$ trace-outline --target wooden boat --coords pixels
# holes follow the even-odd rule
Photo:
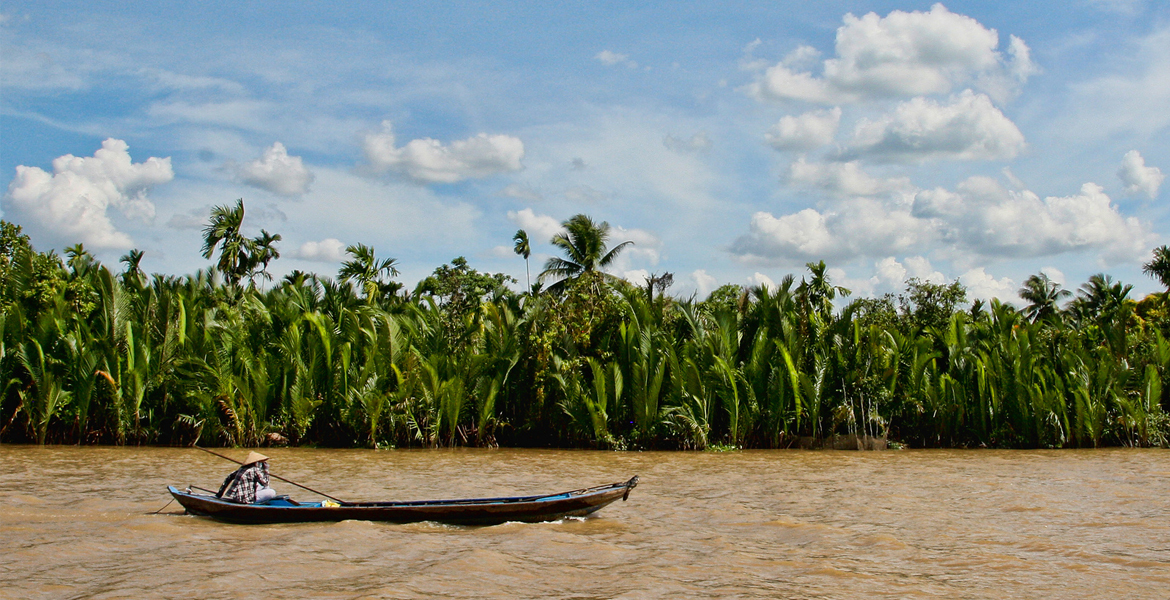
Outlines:
[[[168,486],[169,493],[190,513],[229,522],[254,524],[359,520],[405,523],[427,521],[463,525],[490,525],[508,522],[536,522],[586,516],[619,499],[626,500],[631,490],[637,485],[638,477],[634,476],[629,481],[546,495],[492,498],[391,502],[320,502],[300,503],[283,496],[265,503],[243,504],[218,498],[211,494],[201,494]]]

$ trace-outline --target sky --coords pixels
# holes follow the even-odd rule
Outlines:
[[[547,242],[572,215],[583,213],[611,225],[611,244],[634,241],[609,270],[634,282],[670,271],[675,295],[703,297],[721,284],[771,285],[823,258],[834,281],[862,297],[901,291],[908,278],[965,284],[971,297],[1015,302],[1022,282],[1040,271],[1072,290],[1100,271],[1133,285],[1135,298],[1160,289],[1140,268],[1170,234],[1165,175],[1170,169],[1170,3],[1140,0],[1066,0],[1059,2],[563,2],[197,2],[7,1],[0,10],[0,214],[23,228],[39,251],[80,243],[111,266],[132,247],[144,251],[144,270],[179,275],[207,267],[200,231],[212,207],[245,200],[245,234],[280,233],[280,257],[269,269],[278,277],[297,269],[334,276],[350,244],[372,245],[380,257],[394,257],[408,287],[459,255],[480,271],[507,273],[525,285],[525,261],[513,252],[512,235],[524,228],[532,241],[532,275],[556,250]]]

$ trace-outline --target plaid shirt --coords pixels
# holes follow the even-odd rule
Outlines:
[[[269,486],[270,479],[267,462],[264,461],[241,467],[226,478],[216,497],[237,502],[250,504],[256,502],[256,493],[261,489]]]

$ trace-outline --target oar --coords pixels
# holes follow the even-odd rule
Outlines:
[[[269,475],[274,478],[301,488],[311,492],[338,502],[344,504],[351,504],[348,502],[337,498],[285,478],[270,472]],[[204,448],[196,445],[194,447],[208,453],[237,464],[243,466],[242,462]]]

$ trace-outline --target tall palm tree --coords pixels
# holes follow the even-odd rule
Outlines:
[[[603,268],[611,264],[622,251],[634,242],[625,241],[607,250],[607,244],[610,233],[610,225],[606,222],[596,223],[589,217],[583,214],[579,214],[562,223],[567,232],[556,234],[549,242],[563,251],[567,258],[552,257],[546,263],[543,271],[538,277],[538,281],[554,278],[560,279],[549,288],[555,291],[563,288],[566,282],[587,273],[601,272]]]
[[[827,265],[823,260],[816,263],[808,262],[806,266],[810,272],[811,278],[807,281],[802,278],[801,284],[796,291],[797,298],[810,310],[814,310],[826,318],[832,311],[832,303],[838,294],[846,298],[852,291],[842,286],[833,285],[827,272]]]
[[[126,265],[126,269],[122,277],[123,284],[128,286],[132,282],[137,283],[140,288],[145,283],[146,279],[145,274],[142,272],[140,264],[144,256],[144,252],[137,249],[133,249],[124,255],[119,260]]]
[[[1049,318],[1058,314],[1059,310],[1058,304],[1060,300],[1072,296],[1072,292],[1062,288],[1059,284],[1053,281],[1044,273],[1039,273],[1028,278],[1018,292],[1019,297],[1031,303],[1023,311],[1024,315],[1034,322]]]
[[[348,246],[346,250],[352,259],[344,262],[339,272],[339,279],[344,282],[354,281],[365,293],[368,302],[372,303],[381,296],[388,284],[381,282],[382,277],[394,277],[400,273],[396,267],[397,260],[393,258],[387,258],[380,261],[376,258],[374,248],[360,243]]]
[[[204,243],[202,249],[202,257],[210,259],[218,247],[220,256],[216,266],[228,282],[234,285],[250,271],[249,256],[249,240],[243,236],[241,231],[245,212],[242,198],[237,200],[235,206],[216,206],[211,210],[209,223],[203,229]]]
[[[1153,251],[1153,257],[1151,261],[1143,265],[1143,272],[1148,275],[1156,279],[1170,291],[1170,246],[1164,245],[1157,248]]]
[[[529,267],[529,259],[531,251],[528,235],[524,229],[519,229],[513,237],[514,244],[514,252],[518,255],[523,256],[526,262],[526,283],[529,290],[531,290],[531,285]]]

